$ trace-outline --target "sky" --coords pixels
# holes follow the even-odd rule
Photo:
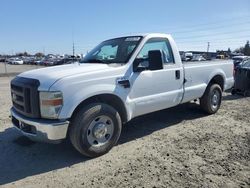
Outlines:
[[[75,46],[75,52],[78,54],[84,54],[102,41],[110,38],[133,34],[154,32],[171,34],[174,38],[180,50],[187,51],[191,50],[202,51],[206,51],[209,41],[210,45],[209,51],[215,51],[219,49],[227,50],[229,47],[233,50],[245,44],[247,40],[250,40],[250,0],[147,0],[126,0],[122,1],[114,0],[39,0],[0,0],[1,11],[0,12],[0,54],[13,54],[26,51],[32,54],[39,52],[63,54],[72,54],[72,45],[74,40]]]

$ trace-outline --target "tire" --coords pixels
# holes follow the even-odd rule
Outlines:
[[[217,112],[219,109],[221,104],[222,96],[222,91],[221,87],[217,84],[209,84],[204,94],[200,99],[200,105],[203,110],[207,113],[209,114],[213,114]]]
[[[108,152],[117,142],[119,138],[121,133],[122,125],[121,118],[118,112],[112,106],[102,103],[93,103],[82,109],[75,115],[70,126],[69,134],[72,145],[82,154],[86,156],[91,158],[100,156]]]

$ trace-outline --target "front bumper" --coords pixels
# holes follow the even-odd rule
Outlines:
[[[68,121],[52,120],[36,119],[28,118],[22,115],[17,112],[12,108],[11,110],[12,122],[15,128],[16,128],[24,135],[31,139],[31,140],[45,142],[54,143],[58,143],[64,139],[66,138],[68,129],[69,123]]]

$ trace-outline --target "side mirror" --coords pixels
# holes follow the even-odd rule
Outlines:
[[[143,60],[141,59],[135,59],[135,61],[133,63],[133,72],[139,72],[137,73],[143,72],[143,71],[148,69],[148,65],[147,67],[143,66],[141,66],[141,62],[143,62]]]
[[[151,50],[153,51],[149,51],[148,54],[149,70],[159,70],[163,69],[163,54],[161,50]]]

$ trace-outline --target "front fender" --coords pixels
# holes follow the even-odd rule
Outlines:
[[[67,119],[71,117],[74,111],[79,104],[83,101],[93,96],[105,93],[108,94],[110,94],[114,92],[114,86],[110,85],[92,85],[94,86],[85,87],[78,90],[77,91],[68,93],[70,91],[63,91],[64,102],[65,102],[61,111],[59,115],[59,119]]]
[[[122,93],[113,85],[104,84],[100,84],[98,85],[94,85],[82,88],[76,92],[72,92],[68,91],[64,95],[64,100],[65,102],[61,111],[59,115],[59,119],[67,119],[71,117],[74,111],[80,103],[91,97],[98,95],[105,94],[111,94],[115,95],[120,98],[124,103],[125,99],[125,96],[122,96]],[[71,92],[70,93],[70,94],[67,93]]]

